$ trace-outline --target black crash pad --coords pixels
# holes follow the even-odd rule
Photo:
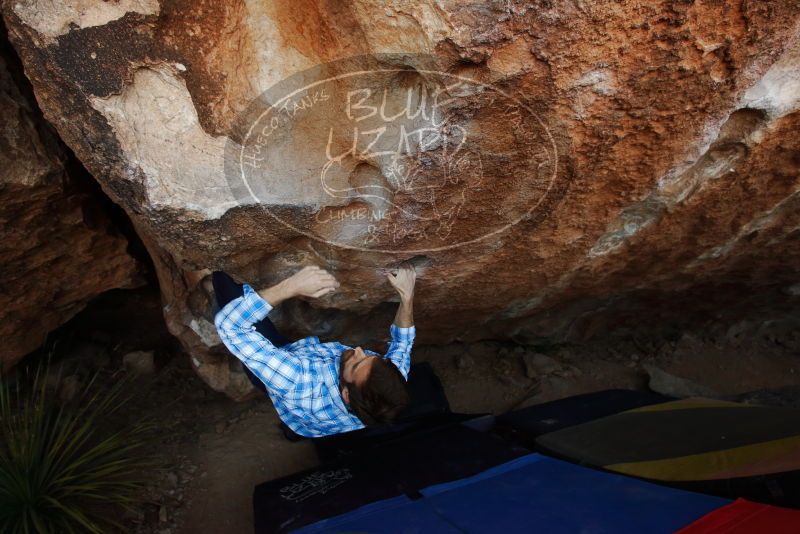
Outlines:
[[[253,494],[255,533],[286,532],[328,517],[335,516],[369,503],[401,495],[417,497],[420,489],[436,484],[470,476],[492,467],[529,453],[526,449],[512,445],[497,436],[476,430],[464,424],[454,423],[443,427],[422,429],[381,444],[363,453],[290,476],[258,485]]]

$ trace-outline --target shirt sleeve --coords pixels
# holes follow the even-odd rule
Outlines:
[[[385,358],[391,361],[400,371],[407,380],[411,360],[411,350],[415,336],[415,327],[402,327],[392,324],[390,327],[391,340]]]
[[[215,315],[215,325],[221,339],[228,349],[263,382],[271,393],[286,394],[295,385],[299,371],[296,364],[288,351],[275,347],[272,343],[256,330],[254,324],[266,317],[273,307],[250,286],[243,284],[243,296],[231,301]]]

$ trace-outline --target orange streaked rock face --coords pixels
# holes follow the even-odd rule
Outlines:
[[[128,211],[156,261],[170,327],[190,351],[197,371],[214,387],[240,398],[248,388],[214,335],[203,269],[223,269],[253,285],[268,284],[310,262],[332,270],[342,282],[341,292],[320,302],[289,302],[276,317],[286,330],[362,343],[381,340],[393,312],[391,291],[379,270],[409,259],[421,270],[416,309],[420,343],[487,337],[576,339],[630,327],[660,329],[706,321],[733,310],[797,305],[798,184],[800,87],[799,12],[795,2],[505,2],[336,2],[171,1],[59,6],[48,2],[3,2],[3,13],[46,117],[112,197]]]

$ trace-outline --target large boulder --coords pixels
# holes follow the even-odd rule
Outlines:
[[[127,210],[156,261],[169,327],[191,353],[198,372],[215,388],[239,398],[249,386],[215,337],[206,269],[222,269],[257,286],[267,284],[307,263],[332,269],[343,284],[340,292],[319,302],[292,302],[275,319],[292,334],[312,331],[358,344],[380,341],[394,310],[381,270],[408,259],[420,269],[417,315],[420,342],[496,337],[568,339],[588,337],[634,323],[641,329],[696,323],[743,310],[797,306],[797,296],[785,291],[798,281],[798,165],[800,161],[800,13],[795,0],[715,2],[527,2],[447,1],[261,2],[230,0],[71,1],[3,0],[3,13],[46,117],[115,201]]]
[[[0,245],[0,288],[0,337],[4,341],[0,353],[0,369],[7,370],[23,356],[40,346],[47,334],[81,310],[91,298],[108,289],[133,287],[144,282],[138,262],[127,252],[128,240],[117,231],[103,204],[91,190],[95,186],[88,175],[84,184],[74,172],[68,172],[70,158],[58,137],[41,117],[17,58],[7,41],[0,41],[0,166],[3,170],[0,176],[0,224],[3,230]]]

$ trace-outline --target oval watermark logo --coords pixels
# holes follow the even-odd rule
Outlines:
[[[491,238],[532,215],[551,194],[558,172],[558,154],[554,138],[534,111],[520,99],[487,82],[423,67],[431,61],[421,56],[383,55],[348,58],[317,66],[294,75],[274,85],[251,104],[235,125],[225,151],[225,173],[234,196],[241,205],[260,205],[276,224],[331,246],[364,251],[417,254],[453,248]]]

